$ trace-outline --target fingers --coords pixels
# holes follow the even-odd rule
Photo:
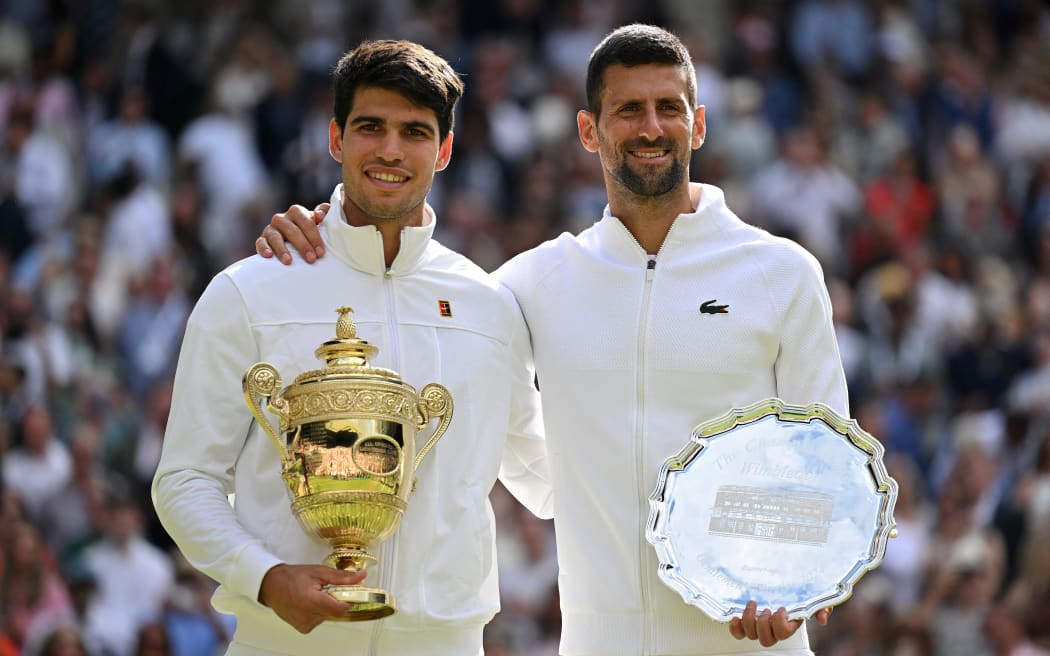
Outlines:
[[[264,237],[261,236],[255,240],[255,245],[256,253],[265,258],[269,258],[273,257],[273,253]]]
[[[766,607],[756,618],[756,631],[759,643],[765,647],[772,646],[777,641],[774,635],[772,624],[773,613]]]
[[[787,612],[784,607],[780,607],[776,613],[772,615],[771,627],[773,636],[776,641],[784,640],[791,637],[798,629],[802,624],[802,620],[789,620]]]
[[[834,609],[834,607],[828,607],[818,611],[815,615],[817,622],[821,625],[826,625],[828,620]]]
[[[738,640],[745,639],[746,635],[741,618],[733,617],[729,623],[729,630],[732,636]]]
[[[282,215],[276,215],[271,221],[271,225],[279,230],[284,238],[288,240],[304,257],[309,262],[314,262],[313,256],[323,257],[324,252],[323,243],[317,226],[324,218],[327,208],[322,211],[320,206],[312,212],[299,205],[293,205],[282,217],[284,221],[279,223],[276,219]]]
[[[756,602],[752,600],[747,603],[741,619],[745,634],[748,639],[753,640],[758,639],[758,635],[756,622],[757,606]]]
[[[319,203],[314,209],[312,217],[315,223],[319,225],[323,220],[327,213],[330,207],[330,203],[325,202],[323,203]]]
[[[291,244],[302,256],[305,261],[312,264],[316,259],[324,256],[324,247],[318,225],[323,221],[330,204],[324,203],[311,211],[300,205],[293,205],[286,212],[272,215],[270,223],[264,227],[260,238],[255,241],[256,252],[264,257],[275,257],[285,264],[291,264],[292,257],[287,244]]]
[[[316,599],[312,610],[319,619],[318,621],[329,618],[338,618],[343,616],[351,607],[349,603],[337,600],[331,595],[327,591],[321,590],[319,595]]]
[[[745,638],[758,641],[763,647],[769,647],[792,636],[802,624],[802,620],[790,620],[784,607],[779,608],[775,614],[768,608],[759,613],[756,602],[752,600],[748,602],[740,618],[732,618],[729,623],[729,631],[734,638],[741,640]]]
[[[270,252],[270,256],[274,256],[284,264],[287,265],[291,264],[292,258],[279,231],[270,225],[264,227],[261,237],[256,242],[256,252],[265,257],[270,257],[260,249],[260,242],[265,245],[264,248]],[[271,223],[276,223],[280,215],[276,215],[272,218]]]
[[[279,617],[301,633],[308,633],[325,620],[344,616],[351,606],[334,598],[324,590],[324,586],[331,583],[352,585],[365,577],[366,572],[346,572],[319,565],[278,565],[271,569],[263,579],[260,601],[271,608]]]
[[[367,571],[363,569],[358,571],[325,568],[320,577],[324,584],[343,585],[353,585],[362,581],[367,575]]]

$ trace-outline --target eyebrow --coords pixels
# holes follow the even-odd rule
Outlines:
[[[670,96],[668,97],[660,97],[653,100],[655,104],[674,104],[684,106],[688,104],[682,98],[675,96]],[[640,97],[636,98],[628,98],[612,103],[611,106],[616,107],[620,107],[633,104],[645,104],[646,100],[643,98]]]
[[[349,123],[351,125],[369,124],[388,125],[388,120],[377,116],[362,115],[351,119]],[[424,121],[410,121],[397,124],[401,128],[412,128],[425,130],[430,133],[436,134],[436,127]]]

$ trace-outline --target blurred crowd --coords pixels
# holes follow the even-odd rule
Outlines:
[[[1,0],[0,21],[0,655],[205,656],[221,653],[233,627],[207,603],[215,584],[187,565],[157,522],[148,495],[169,408],[173,370],[187,314],[211,275],[252,250],[254,237],[275,210],[327,200],[340,172],[327,153],[328,71],[342,52],[365,37],[416,39],[449,59],[468,85],[457,116],[454,156],[429,197],[439,216],[438,239],[488,268],[564,230],[576,231],[599,219],[605,200],[599,163],[578,144],[575,127],[589,52],[610,28],[631,21],[655,22],[677,31],[695,56],[700,102],[707,107],[708,141],[693,160],[693,179],[719,185],[740,218],[799,241],[820,259],[826,273],[855,418],[886,445],[888,469],[898,482],[897,529],[881,568],[865,577],[826,627],[811,627],[812,644],[821,656],[1028,656],[1050,653],[1050,3],[1038,0],[179,0]],[[503,610],[486,632],[489,656],[556,655],[559,621],[553,526],[530,516],[498,486],[492,497],[497,519]]]

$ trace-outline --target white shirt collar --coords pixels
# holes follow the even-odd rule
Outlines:
[[[423,226],[402,228],[400,249],[388,270],[385,264],[382,236],[374,226],[352,226],[347,223],[343,209],[343,184],[338,184],[330,197],[331,208],[320,226],[321,233],[327,246],[335,256],[361,271],[377,275],[404,275],[416,270],[422,262],[426,249],[432,237],[436,222],[435,213],[429,205],[425,205],[426,222]]]

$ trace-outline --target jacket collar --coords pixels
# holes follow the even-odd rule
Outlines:
[[[700,195],[696,210],[690,213],[679,214],[674,221],[659,253],[665,253],[674,249],[683,244],[689,244],[709,238],[727,228],[731,222],[739,221],[726,206],[724,195],[721,189],[710,184],[690,183],[700,187]],[[652,253],[644,253],[644,250],[620,219],[612,215],[609,206],[605,205],[602,219],[596,226],[603,250],[615,259],[630,263],[645,262]]]
[[[402,229],[400,250],[388,270],[385,264],[382,236],[374,226],[352,226],[347,223],[343,209],[343,184],[338,184],[330,197],[331,208],[319,228],[327,246],[336,257],[358,270],[375,275],[388,274],[394,276],[406,275],[418,269],[421,265],[435,227],[436,218],[432,208],[427,204],[425,208],[427,222],[421,227],[406,227]]]

